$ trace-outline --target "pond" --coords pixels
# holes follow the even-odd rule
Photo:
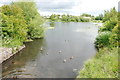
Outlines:
[[[14,76],[16,76],[19,78],[75,78],[77,75],[79,70],[82,69],[85,61],[91,58],[95,55],[97,51],[95,47],[94,46],[94,42],[96,37],[98,33],[98,26],[92,23],[76,23],[72,22],[68,23],[59,22],[55,22],[54,28],[46,30],[44,39],[37,39],[32,42],[29,42],[25,43],[26,47],[20,52],[9,59],[2,64],[3,76],[5,78],[10,78]]]

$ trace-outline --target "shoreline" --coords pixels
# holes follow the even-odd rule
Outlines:
[[[13,52],[14,49],[10,48],[0,47],[0,64],[1,64],[8,59],[19,52],[20,51],[24,49],[25,47],[25,45],[21,46],[20,45],[19,49],[15,49],[15,51]]]

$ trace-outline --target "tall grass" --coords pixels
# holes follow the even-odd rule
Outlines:
[[[114,48],[111,50],[107,48],[106,48],[99,50],[99,51],[96,56],[92,59],[88,60],[85,64],[83,69],[80,71],[78,76],[76,77],[79,78],[118,78],[118,48]]]

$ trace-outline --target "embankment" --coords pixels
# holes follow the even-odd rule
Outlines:
[[[24,47],[25,49],[25,45],[22,46],[18,47],[20,48],[12,48],[14,49],[10,48],[6,48],[2,47],[0,49],[0,63],[1,63],[6,60],[13,56],[15,54],[22,50]]]

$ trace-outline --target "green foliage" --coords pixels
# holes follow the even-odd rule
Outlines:
[[[118,13],[117,12],[115,8],[116,7],[112,8],[109,12],[108,10],[106,11],[105,11],[103,19],[103,22],[110,20],[112,17],[116,18]]]
[[[105,11],[104,18],[103,16],[104,27],[103,25],[104,29],[101,28],[100,30],[101,32],[104,31],[112,31],[112,29],[116,26],[118,19],[117,15],[118,17],[117,12],[115,8],[113,8],[109,11]]]
[[[25,41],[26,39],[28,29],[27,28],[26,21],[24,19],[23,13],[22,9],[14,5],[7,5],[3,6],[0,8],[1,12],[0,14],[2,15],[1,22],[0,24],[2,29],[2,35],[3,43],[6,43],[3,45],[10,45],[4,40],[7,40],[3,38],[7,38],[10,39],[8,38],[15,40],[13,39],[17,39],[21,42]],[[11,40],[8,42],[10,43],[13,41]]]
[[[7,38],[5,39],[4,40],[3,46],[11,48],[15,48],[16,47],[24,45],[23,44],[20,40],[16,38],[16,39]],[[7,44],[4,43],[7,42]],[[7,40],[6,41],[6,39],[7,39]]]
[[[80,71],[78,76],[76,77],[79,78],[118,78],[118,48],[114,48],[111,50],[110,50],[106,48],[105,48],[101,50],[97,53],[99,55],[97,55],[92,59],[86,62],[84,68]]]
[[[76,78],[118,78],[118,48],[120,44],[119,39],[120,41],[120,36],[119,38],[120,32],[120,27],[119,25],[120,23],[116,20],[120,17],[117,18],[117,10],[116,12],[115,8],[113,8],[109,11],[105,11],[105,13],[103,19],[104,24],[103,27],[100,27],[99,34],[97,38],[96,39],[96,43],[95,41],[96,46],[99,50],[96,56],[92,59],[91,59],[85,63],[85,64],[84,68],[80,71],[78,77]],[[118,24],[116,23],[118,22]]]
[[[53,27],[55,26],[55,23],[54,22],[50,22],[50,26]]]
[[[104,24],[102,28],[101,26],[99,32],[100,35],[96,38],[96,43],[95,41],[96,47],[98,47],[99,48],[109,46],[109,47],[116,46],[119,44],[118,41],[119,40],[118,35],[119,30],[117,26],[116,26],[118,21],[117,12],[115,8],[113,8],[109,11],[105,11],[105,13],[103,19]],[[111,34],[107,33],[108,34],[102,34],[107,32],[111,32]]]
[[[117,16],[118,13],[115,8],[113,8],[109,11],[105,11],[103,19],[104,24],[102,28],[100,28],[100,32],[107,31],[112,31],[112,29],[116,26],[118,19],[118,14]]]
[[[15,5],[19,7],[23,10],[24,13],[23,13],[25,17],[25,19],[28,25],[29,25],[30,21],[30,20],[35,18],[35,16],[39,14],[37,11],[37,10],[36,6],[34,2],[15,2],[10,5]]]
[[[96,42],[95,43],[97,48],[106,47],[108,47],[110,45],[109,41],[110,35],[111,37],[111,32],[103,32],[101,33],[100,33],[96,39]]]
[[[95,17],[95,20],[103,20],[103,15],[101,13],[100,15]]]
[[[120,12],[118,12],[118,21],[120,21]]]
[[[0,8],[0,12],[1,10],[0,15],[2,16],[0,20],[2,21],[0,23],[2,31],[1,34],[2,32],[2,37],[3,45],[1,46],[10,47],[14,47],[20,45],[24,44],[22,43],[24,42],[28,40],[28,39],[39,38],[43,37],[44,35],[44,30],[43,25],[42,25],[44,21],[43,19],[38,12],[36,6],[34,2],[17,2],[13,3],[9,5],[5,5],[1,7]]]
[[[92,19],[94,19],[93,16],[89,15],[86,17],[90,17],[89,18],[85,18],[86,16],[77,16],[67,15],[69,14],[65,15],[66,14],[60,15],[52,14],[49,19],[52,21],[56,21],[67,22],[88,22]]]
[[[42,38],[43,37],[44,29],[42,23],[43,25],[44,21],[43,19],[38,12],[38,11],[34,2],[14,2],[16,3],[12,3],[17,6],[18,6],[22,9],[24,13],[23,13],[25,17],[26,23],[28,26],[28,35],[27,35],[29,39],[32,38]]]
[[[119,30],[118,25],[114,27],[112,31],[112,35],[110,36],[109,40],[111,44],[111,46],[115,47],[119,47],[120,43],[119,41],[120,39],[119,34],[120,28]]]
[[[116,22],[108,20],[108,21],[105,22],[103,26],[105,29],[103,30],[104,29],[100,28],[101,33],[102,31],[112,31],[112,30],[117,23],[117,20]]]
[[[52,14],[50,17],[51,20],[53,21],[57,21],[58,20],[60,15],[58,15]]]
[[[106,23],[107,21],[105,23],[104,27],[105,25],[106,29],[107,27],[109,31],[113,31],[111,30],[116,26],[117,22],[117,17],[115,21],[115,18],[111,18],[108,22],[109,23]]]
[[[30,38],[34,39],[35,38],[40,38],[44,37],[44,29],[42,23],[43,25],[43,21],[41,17],[38,16],[40,15],[36,15],[35,19],[31,20],[29,26],[29,34]],[[39,21],[41,22],[38,22]]]
[[[88,17],[92,17],[92,15],[84,13],[80,16]]]
[[[68,22],[73,21],[75,20],[72,20],[74,19],[68,20],[70,16],[62,15],[62,16],[61,20],[65,22],[70,21]]]

